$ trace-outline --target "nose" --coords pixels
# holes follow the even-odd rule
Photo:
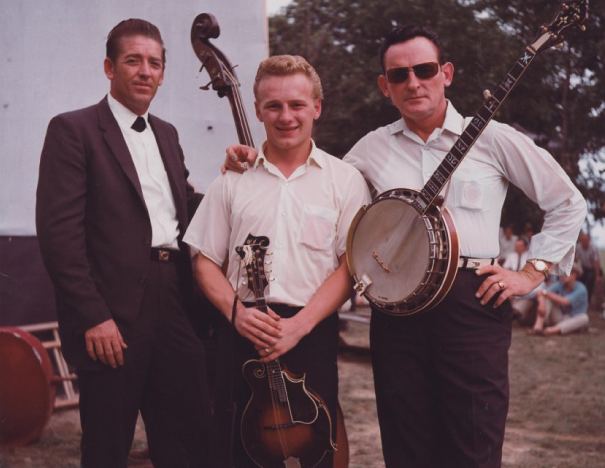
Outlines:
[[[280,121],[288,121],[292,120],[293,116],[292,110],[291,109],[288,105],[284,105],[279,115]]]
[[[419,87],[420,83],[420,81],[414,72],[411,70],[406,81],[406,85],[411,88],[415,88]]]

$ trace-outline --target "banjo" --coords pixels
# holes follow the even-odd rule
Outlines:
[[[539,37],[527,47],[497,87],[493,94],[488,90],[483,92],[484,102],[443,160],[420,191],[403,188],[389,190],[379,195],[372,203],[361,208],[353,219],[347,238],[347,259],[350,272],[354,279],[356,292],[363,295],[378,309],[388,314],[399,316],[411,315],[435,306],[446,296],[456,277],[459,258],[459,243],[454,221],[451,214],[443,204],[443,198],[440,194],[454,172],[508,95],[518,82],[537,54],[564,41],[564,33],[572,26],[577,26],[583,31],[588,12],[588,0],[564,2],[552,22],[546,26],[542,26]]]

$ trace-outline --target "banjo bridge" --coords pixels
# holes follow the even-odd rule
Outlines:
[[[386,263],[381,259],[375,249],[372,253],[372,256],[378,264],[385,272],[390,273],[391,273],[391,271]]]

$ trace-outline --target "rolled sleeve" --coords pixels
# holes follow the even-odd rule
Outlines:
[[[558,264],[553,273],[568,274],[573,263],[576,239],[587,214],[586,202],[571,180],[561,167],[547,151],[537,146],[531,139],[507,125],[498,123],[498,131],[494,133],[494,144],[508,180],[519,188],[545,212],[544,221],[541,232],[532,237],[527,258],[538,258]]]

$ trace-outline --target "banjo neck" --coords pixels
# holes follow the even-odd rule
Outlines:
[[[420,213],[425,214],[438,199],[439,195],[455,171],[502,104],[519,81],[545,42],[550,41],[550,33],[545,33],[532,44],[527,46],[524,52],[510,69],[503,80],[499,83],[493,93],[488,90],[484,91],[484,103],[474,116],[421,190],[413,205]]]

